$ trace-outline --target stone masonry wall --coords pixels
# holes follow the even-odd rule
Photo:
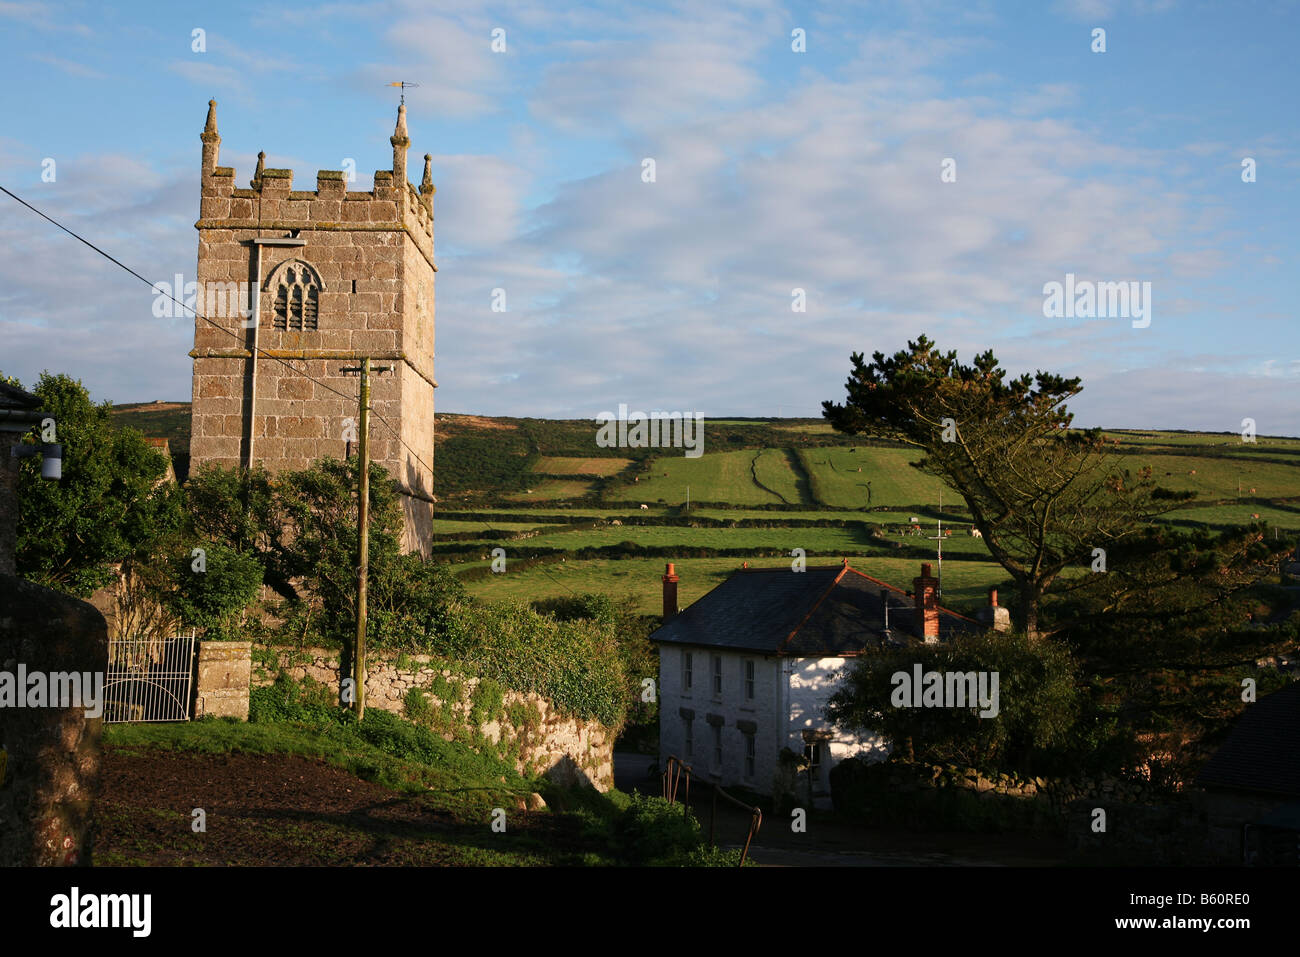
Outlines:
[[[251,675],[251,642],[200,641],[198,653],[194,717],[233,717],[246,721],[249,715]]]
[[[541,773],[563,785],[589,784],[602,792],[613,788],[613,734],[600,723],[560,713],[550,701],[534,693],[502,692],[500,709],[484,709],[474,702],[481,680],[461,674],[452,662],[429,655],[391,656],[367,655],[366,705],[420,721],[426,714],[439,718],[434,727],[449,741],[467,732],[470,738],[480,735],[501,754],[512,756],[520,773]],[[340,653],[336,650],[313,648],[298,650],[258,647],[252,678],[253,687],[266,687],[281,673],[295,680],[308,678],[327,686],[336,697],[339,693]],[[418,690],[429,710],[411,713],[408,704],[413,689]]]

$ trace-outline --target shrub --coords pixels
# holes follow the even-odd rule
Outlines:
[[[944,645],[918,645],[863,655],[828,705],[827,714],[840,726],[881,732],[905,754],[910,741],[917,759],[942,763],[955,762],[978,768],[1028,771],[1051,750],[1067,742],[1080,712],[1081,696],[1075,682],[1075,663],[1065,648],[1049,640],[1030,641],[1024,634],[987,632]],[[979,708],[895,707],[892,701],[896,687],[892,677],[899,671],[911,677],[917,663],[924,672],[995,672],[999,675],[998,714],[983,718]]]
[[[466,663],[477,674],[518,692],[535,692],[576,717],[595,719],[615,731],[622,726],[626,710],[625,679],[616,643],[610,629],[586,620],[559,622],[516,604],[469,601],[450,605],[445,633],[436,637],[432,651]]]
[[[281,673],[272,685],[253,689],[250,693],[250,721],[257,722],[294,721],[313,723],[331,722],[343,720],[353,713],[340,707],[326,686],[310,679],[298,682]]]
[[[204,627],[208,639],[236,639],[241,637],[242,612],[257,598],[263,579],[263,567],[253,556],[237,552],[219,543],[206,543],[201,546],[204,553],[202,571],[194,567],[195,558],[188,552],[170,562],[174,588],[162,598],[165,606],[186,623]]]
[[[629,863],[640,864],[655,862],[665,863],[685,856],[696,850],[700,844],[700,827],[693,814],[683,811],[683,805],[670,803],[663,798],[632,793],[628,807],[618,820],[614,829],[616,842],[620,853]]]

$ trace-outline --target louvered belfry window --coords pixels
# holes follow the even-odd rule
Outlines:
[[[314,331],[318,329],[319,298],[321,287],[319,276],[308,264],[295,260],[282,265],[275,274],[272,324],[274,329],[292,331]]]

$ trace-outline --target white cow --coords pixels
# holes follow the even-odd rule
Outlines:
[[[641,504],[640,507],[641,510],[648,510],[648,505],[644,504]]]
[[[982,532],[978,528],[972,527],[970,530],[970,535],[977,538],[982,538]]]

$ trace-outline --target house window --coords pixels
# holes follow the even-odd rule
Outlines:
[[[713,764],[716,769],[720,769],[723,761],[722,734],[722,726],[719,724],[712,725],[713,743]]]
[[[753,781],[755,775],[756,751],[754,733],[744,733],[744,779]]]
[[[691,652],[683,652],[683,664],[682,681],[683,693],[687,695],[691,694],[693,679],[693,657]]]
[[[744,696],[747,701],[752,701],[755,696],[755,663],[751,658],[744,661]]]
[[[808,762],[811,769],[815,771],[821,766],[822,760],[822,743],[819,742],[805,744],[804,751],[804,758]]]
[[[722,693],[722,656],[718,655],[712,656],[712,671],[713,693],[714,697],[720,697]]]
[[[690,759],[694,757],[693,718],[683,718],[684,730],[684,746],[685,758]]]
[[[291,260],[278,267],[268,280],[267,289],[273,292],[272,325],[274,329],[289,331],[313,331],[318,329],[319,297],[323,285],[317,272],[308,264],[300,260]]]

